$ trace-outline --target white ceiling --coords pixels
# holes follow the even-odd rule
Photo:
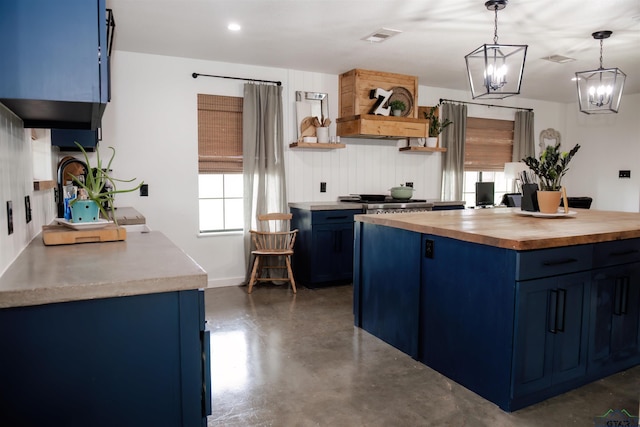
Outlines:
[[[107,7],[113,8],[116,25],[114,49],[118,50],[319,72],[337,75],[356,67],[418,76],[420,85],[468,90],[464,56],[479,46],[493,41],[494,13],[486,9],[482,0],[143,0],[107,0]],[[504,10],[498,12],[499,44],[529,44],[523,80],[521,97],[559,102],[575,102],[577,98],[575,84],[571,79],[576,71],[597,69],[599,65],[599,41],[592,39],[591,32],[610,29],[614,34],[604,42],[604,68],[618,67],[628,75],[624,94],[640,93],[640,0],[512,0]],[[381,44],[373,44],[360,39],[383,27],[404,31]],[[552,55],[560,55],[575,58],[574,62],[559,64],[542,59]],[[243,26],[239,33],[231,33],[226,27],[231,20]],[[198,72],[215,74],[217,70],[193,70]]]

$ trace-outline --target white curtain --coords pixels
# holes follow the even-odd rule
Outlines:
[[[531,156],[535,156],[534,137],[534,111],[517,111],[515,115],[514,130],[514,137],[512,159],[513,162],[519,162],[524,158]]]
[[[250,271],[251,241],[249,230],[260,230],[256,217],[259,214],[275,212],[288,212],[285,177],[282,97],[282,86],[249,83],[244,85],[243,116],[243,148],[244,202],[244,241],[246,268]]]
[[[449,103],[444,103],[441,107],[441,120],[449,119],[453,123],[447,127],[441,135],[441,141],[442,147],[447,149],[447,153],[443,153],[442,160],[442,184],[441,199],[447,201],[456,201],[463,200],[462,196],[464,177],[464,160],[467,118],[467,105],[456,105]]]

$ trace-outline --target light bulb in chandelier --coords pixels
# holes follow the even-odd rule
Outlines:
[[[597,107],[600,107],[607,104],[611,101],[611,96],[613,92],[613,87],[610,85],[599,85],[598,87],[592,86],[589,89],[589,103]]]
[[[505,63],[500,66],[493,64],[489,64],[486,70],[484,75],[485,81],[485,86],[491,87],[491,90],[497,90],[503,87],[507,82],[506,75],[507,77],[507,67]]]

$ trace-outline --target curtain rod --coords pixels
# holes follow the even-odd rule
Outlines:
[[[258,79],[252,79],[236,77],[226,76],[217,75],[213,75],[197,73],[193,72],[191,76],[195,79],[199,76],[213,77],[216,78],[230,79],[248,81],[253,82],[268,83],[277,84],[275,85],[280,86],[283,84],[279,81],[262,80]]]
[[[486,104],[473,102],[460,101],[440,98],[439,103],[441,103],[444,101],[460,103],[465,104],[470,104],[484,106],[490,107],[505,108],[521,110],[529,111],[533,111],[533,109],[531,108],[515,107],[490,104]]]

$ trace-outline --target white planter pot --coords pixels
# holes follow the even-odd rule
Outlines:
[[[426,139],[426,146],[432,148],[437,147],[438,143],[438,137],[429,137],[427,138]]]

